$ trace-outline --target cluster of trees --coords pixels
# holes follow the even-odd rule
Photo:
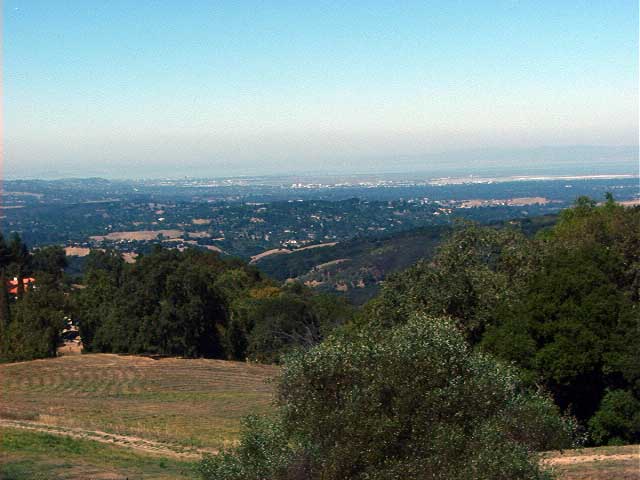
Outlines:
[[[61,333],[68,321],[78,323],[84,351],[135,354],[147,354],[244,360],[248,358],[263,362],[277,363],[284,354],[298,347],[315,345],[337,326],[351,321],[355,310],[343,299],[329,294],[319,294],[297,283],[281,286],[266,277],[258,270],[237,259],[223,259],[216,253],[192,249],[183,252],[158,248],[150,254],[141,256],[135,264],[128,264],[114,251],[94,251],[86,258],[84,275],[76,285],[63,273],[68,262],[61,247],[47,247],[31,252],[16,234],[8,245],[0,235],[0,279],[5,287],[0,294],[0,361],[18,361],[55,356]],[[18,294],[9,296],[8,278],[18,278]],[[35,277],[35,283],[23,288],[22,278]]]
[[[601,206],[587,198],[580,198],[574,208],[563,211],[556,225],[529,239],[516,230],[469,226],[454,233],[431,261],[424,261],[388,280],[379,297],[366,306],[366,324],[371,328],[385,329],[404,321],[415,311],[452,318],[471,346],[518,366],[528,385],[543,385],[564,412],[574,415],[589,432],[591,441],[596,444],[640,442],[640,303],[640,209],[621,208],[609,195],[607,201]]]
[[[67,299],[64,293],[63,270],[66,265],[66,260],[63,249],[59,247],[47,247],[30,252],[18,234],[12,235],[8,242],[0,232],[0,361],[16,361],[55,356],[59,335],[64,325],[64,313],[67,309]],[[33,277],[37,283],[27,283],[23,280]],[[9,283],[12,279],[15,286],[11,289]]]
[[[314,345],[336,326],[350,320],[353,310],[343,300],[327,295],[318,295],[298,284],[280,287],[253,268],[238,260],[222,258],[215,253],[191,249],[183,251],[158,249],[152,253],[139,257],[135,264],[126,264],[117,253],[96,251],[89,254],[83,288],[72,294],[75,317],[79,319],[80,332],[85,351],[234,359],[241,360],[248,358],[266,362],[278,362],[283,354],[300,345]]]

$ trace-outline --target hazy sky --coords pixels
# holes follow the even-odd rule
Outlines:
[[[5,173],[16,176],[104,174],[113,176],[280,173],[289,171],[346,169],[367,172],[373,157],[390,159],[457,150],[572,145],[638,145],[638,0],[462,1],[327,1],[101,0],[3,0],[3,93]]]

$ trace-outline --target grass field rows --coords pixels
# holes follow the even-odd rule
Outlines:
[[[272,386],[266,381],[278,373],[276,367],[214,360],[154,359],[143,357],[104,355],[80,355],[0,366],[0,387],[3,393],[0,399],[0,418],[31,421],[51,426],[103,431],[113,434],[133,436],[175,445],[216,449],[236,440],[240,419],[248,414],[264,412],[270,409],[272,400]]]

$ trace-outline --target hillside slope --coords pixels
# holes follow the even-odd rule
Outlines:
[[[0,419],[37,424],[45,426],[135,437],[143,440],[189,448],[217,449],[236,438],[242,417],[248,414],[269,411],[273,388],[265,381],[277,374],[277,367],[216,360],[167,358],[158,360],[143,357],[96,354],[70,356],[51,359],[0,365]]]
[[[361,303],[375,295],[378,285],[388,274],[406,268],[421,258],[430,257],[440,240],[451,228],[447,226],[433,226],[385,236],[369,238],[356,238],[330,246],[316,249],[296,250],[286,255],[275,255],[264,257],[255,263],[258,268],[277,280],[284,281],[288,279],[294,279],[321,290],[343,292],[355,303]]]
[[[431,257],[439,244],[452,230],[453,226],[430,226],[382,236],[364,238],[360,237],[322,248],[295,250],[286,254],[278,254],[266,256],[255,262],[256,266],[271,277],[281,281],[294,279],[321,290],[344,293],[353,303],[360,304],[372,298],[377,293],[380,283],[390,274],[407,268],[421,259]],[[527,235],[532,235],[541,229],[551,226],[556,220],[556,216],[550,215],[495,223],[496,228],[510,227],[520,229]]]

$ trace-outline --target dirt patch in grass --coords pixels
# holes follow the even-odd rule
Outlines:
[[[90,440],[96,442],[109,444],[138,451],[146,454],[161,455],[167,457],[197,460],[201,459],[204,454],[215,455],[219,451],[212,449],[184,448],[174,444],[170,444],[144,439],[139,437],[113,434],[101,431],[96,431],[65,427],[57,427],[38,422],[18,420],[0,419],[0,428],[8,428],[48,434],[49,435],[84,440]]]
[[[562,452],[551,452],[543,454],[542,463],[552,469],[557,475],[560,480],[607,480],[611,479],[622,480],[640,480],[640,445],[612,447],[603,447],[586,449],[570,450]]]

